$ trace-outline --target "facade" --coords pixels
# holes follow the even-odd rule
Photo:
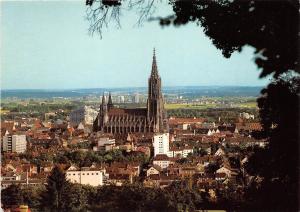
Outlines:
[[[24,153],[26,150],[27,146],[26,135],[14,135],[8,134],[3,137],[3,151],[5,152],[9,152]]]
[[[159,134],[155,134],[153,137],[154,156],[161,154],[168,155],[169,149],[169,133],[163,133]]]
[[[162,169],[166,169],[170,164],[170,160],[168,156],[164,154],[160,154],[156,155],[153,159],[153,165],[155,165],[161,167]]]
[[[70,115],[70,121],[72,125],[78,125],[81,123],[92,125],[97,116],[98,112],[92,108],[88,106],[84,106],[80,108],[71,112]]]
[[[135,93],[133,97],[133,102],[136,103],[140,103],[140,94],[139,93]]]
[[[188,157],[188,155],[193,153],[193,148],[191,147],[172,147],[168,153],[168,157],[177,157],[184,158]]]
[[[150,133],[157,132],[168,132],[168,123],[166,113],[164,109],[164,102],[161,89],[161,77],[159,76],[156,61],[155,51],[154,49],[153,57],[151,74],[148,81],[148,93],[147,108],[124,109],[126,108],[115,108],[113,104],[111,95],[109,93],[108,101],[107,103],[104,94],[103,96],[98,115],[94,123],[93,127],[94,131],[100,131],[105,133],[122,134],[141,132],[145,133],[150,132]]]
[[[97,186],[101,186],[105,183],[103,183],[103,179],[105,174],[103,170],[87,167],[78,168],[74,166],[70,166],[66,171],[66,179],[70,181],[72,183],[77,183],[85,185]]]
[[[98,146],[97,144],[98,150],[106,151],[109,151],[113,149],[116,146],[115,139],[110,139],[107,137],[105,138],[100,138],[98,141]]]
[[[146,175],[147,177],[151,175],[159,175],[162,170],[160,166],[154,165],[152,166],[148,169],[147,168]]]

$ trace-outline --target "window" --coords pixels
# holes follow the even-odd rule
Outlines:
[[[72,175],[75,176],[75,173]]]
[[[86,174],[89,175],[89,173]]]

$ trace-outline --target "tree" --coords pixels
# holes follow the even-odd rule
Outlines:
[[[31,210],[36,209],[38,209],[40,206],[40,196],[44,191],[45,188],[44,185],[36,186],[32,186],[28,185],[28,186],[22,188],[21,193],[22,191],[23,200],[24,204],[28,205]]]
[[[83,185],[77,184],[71,184],[71,183],[66,186],[66,191],[65,191],[63,207],[65,211],[86,211],[87,207],[87,195],[85,191],[82,186]]]
[[[169,187],[165,188],[166,191],[168,196],[171,200],[173,205],[177,207],[177,210],[189,211],[191,210],[200,209],[203,203],[203,198],[202,200],[201,194],[198,189],[194,188],[190,181],[191,181],[191,179],[187,179],[179,182],[173,182]]]
[[[297,77],[284,77],[270,84],[267,88],[262,91],[263,96],[257,100],[261,109],[260,111],[264,130],[262,134],[268,139],[269,143],[266,149],[256,149],[255,153],[249,160],[247,167],[248,172],[253,175],[264,177],[261,184],[254,182],[248,191],[247,195],[253,206],[259,208],[263,207],[270,210],[282,211],[283,210],[296,210],[298,206],[298,195],[297,195],[299,175],[298,163],[299,163],[298,133],[299,127],[299,107],[298,109],[300,79]]]
[[[98,187],[96,194],[92,191],[93,200],[89,200],[90,207],[89,210],[94,211],[148,211],[174,211],[174,208],[171,204],[169,196],[164,193],[161,189],[150,188],[146,188],[138,184],[131,185],[115,186],[114,185],[108,186]]]
[[[55,166],[52,170],[50,174],[47,179],[47,183],[45,192],[42,195],[41,205],[44,210],[51,211],[63,211],[64,201],[65,203],[66,188],[68,185],[65,175],[61,167]]]
[[[23,198],[21,189],[22,188],[18,185],[13,184],[8,187],[2,190],[1,195],[1,202],[3,203],[4,207],[4,208],[12,206],[18,206],[23,203]]]

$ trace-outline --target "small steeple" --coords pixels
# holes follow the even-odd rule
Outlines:
[[[113,104],[111,94],[111,92],[109,92],[108,105],[108,109],[109,109],[113,108]]]
[[[153,58],[152,65],[151,76],[158,76],[158,72],[156,60],[155,47],[153,50]]]
[[[105,105],[106,103],[105,99],[106,99],[103,91],[102,100],[102,105]]]

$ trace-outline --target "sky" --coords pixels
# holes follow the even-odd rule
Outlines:
[[[126,87],[146,87],[151,68],[153,48],[155,47],[159,73],[162,79],[163,86],[222,86],[226,85],[237,86],[262,86],[267,84],[270,80],[257,78],[260,72],[254,63],[253,47],[245,47],[241,53],[234,53],[230,59],[226,59],[205,35],[202,28],[193,23],[179,27],[162,27],[155,21],[145,23],[139,27],[135,24],[138,18],[136,11],[122,11],[121,22],[121,29],[116,28],[114,23],[110,23],[108,28],[103,31],[102,40],[99,35],[90,36],[88,32],[89,23],[86,19],[86,9],[84,1],[1,1],[1,89],[56,89]],[[172,12],[167,6],[157,9],[156,15],[168,15]]]

